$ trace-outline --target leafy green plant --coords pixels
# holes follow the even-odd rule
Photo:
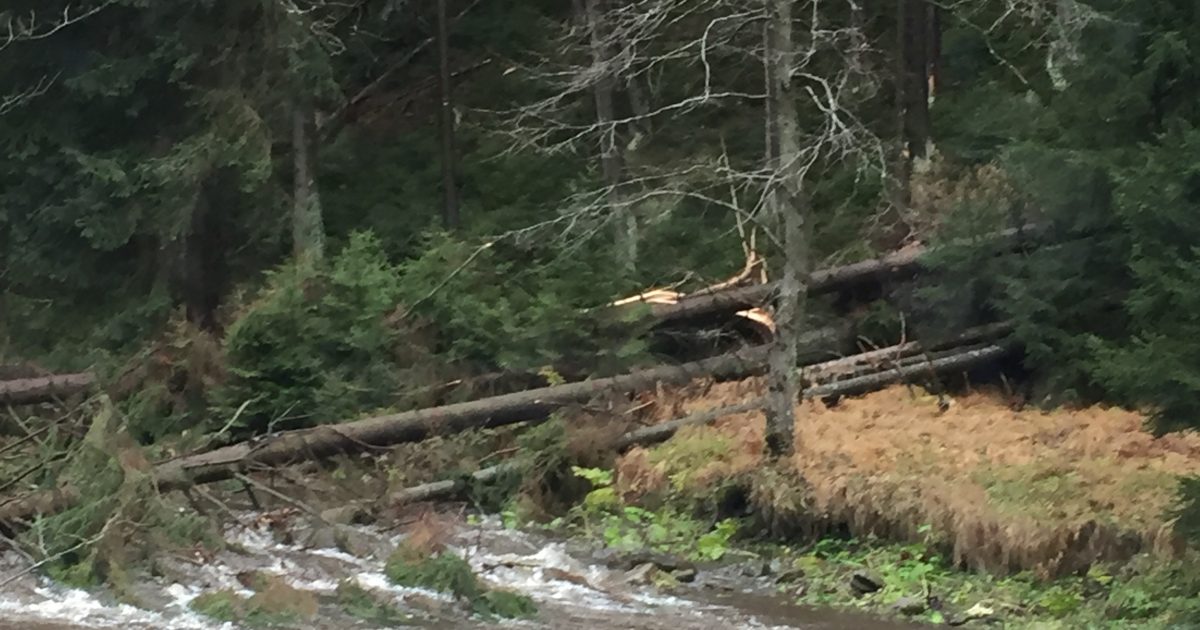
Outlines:
[[[707,560],[720,560],[730,550],[730,542],[737,532],[738,528],[737,522],[731,519],[726,519],[717,523],[713,530],[703,535],[697,540],[696,547],[697,554]]]
[[[731,539],[737,534],[737,522],[731,519],[722,520],[709,532],[700,523],[668,506],[656,511],[622,503],[613,486],[613,474],[609,470],[573,467],[574,474],[588,481],[593,488],[571,512],[567,518],[580,523],[585,535],[597,537],[609,548],[627,551],[646,549],[674,553],[682,553],[699,560],[719,560],[729,551]]]

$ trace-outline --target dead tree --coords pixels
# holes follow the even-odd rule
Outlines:
[[[449,19],[447,15],[446,0],[437,0],[437,35],[439,68],[438,83],[440,100],[439,109],[439,120],[441,143],[441,167],[443,194],[443,225],[448,230],[456,230],[460,224],[460,201],[458,187],[459,174],[456,129],[456,120],[453,97],[453,80],[450,64],[449,41]]]

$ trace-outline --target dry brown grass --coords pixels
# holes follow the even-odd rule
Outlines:
[[[797,452],[792,464],[805,480],[808,527],[816,523],[847,525],[855,535],[875,534],[895,539],[919,539],[921,526],[928,524],[963,566],[1000,572],[1032,570],[1046,577],[1084,570],[1097,560],[1120,560],[1140,551],[1174,555],[1180,550],[1166,513],[1174,500],[1177,476],[1200,473],[1200,434],[1172,434],[1156,438],[1144,430],[1142,415],[1112,407],[1048,412],[1010,409],[999,396],[981,392],[957,398],[949,410],[939,413],[936,398],[898,386],[828,407],[814,400],[798,407]],[[759,413],[734,415],[676,440],[720,440],[728,446],[720,456],[687,474],[690,481],[757,473],[761,463],[763,418]],[[762,383],[752,380],[667,392],[657,406],[663,419],[736,402],[758,391]]]

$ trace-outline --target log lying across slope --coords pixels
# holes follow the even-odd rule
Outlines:
[[[603,393],[623,393],[651,389],[660,384],[683,384],[699,377],[735,378],[757,373],[765,368],[767,346],[758,346],[686,364],[660,366],[623,375],[546,387],[472,401],[286,432],[167,462],[158,467],[159,489],[170,490],[225,479],[244,469],[280,466],[307,459],[317,459],[342,453],[384,448],[403,443],[420,441],[432,436],[461,432],[468,429],[497,427],[545,417],[554,410],[570,404],[585,401]],[[840,345],[846,332],[835,329],[824,329],[802,339],[801,346],[810,355],[827,353],[831,344]]]
[[[765,367],[765,346],[687,364],[654,368],[621,376],[543,388],[475,401],[281,433],[162,463],[155,467],[154,475],[160,491],[181,490],[194,485],[231,478],[238,473],[338,455],[342,453],[384,449],[402,443],[419,441],[432,436],[540,419],[566,404],[584,401],[604,392],[630,392],[654,388],[660,384],[684,384],[698,377],[740,377],[760,372]],[[899,366],[885,365],[876,372],[850,376],[821,366],[845,365],[845,358],[812,366],[815,374],[826,374],[827,381],[806,390],[805,396],[828,396],[858,393],[906,379],[943,371],[964,369],[994,360],[1008,351],[1009,345],[999,342],[959,350],[948,350],[928,359]],[[81,499],[73,488],[68,487],[0,501],[0,523],[13,523],[36,515],[60,511]],[[663,426],[632,434],[629,438],[639,443],[666,439],[678,426]],[[912,343],[890,348],[894,356],[936,350]],[[972,339],[986,339],[991,332],[963,333]]]
[[[973,347],[964,350],[947,352],[937,357],[891,369],[883,369],[843,380],[826,382],[804,390],[802,396],[807,399],[857,394],[881,388],[887,385],[936,373],[966,369],[998,359],[1009,352],[1011,345],[1000,343]],[[724,417],[761,409],[767,399],[759,397],[740,403],[707,410],[682,418],[631,431],[615,441],[615,449],[621,451],[636,446],[664,442],[685,427],[710,424]],[[400,505],[417,502],[452,498],[461,494],[474,483],[490,483],[504,475],[521,470],[518,462],[509,461],[481,469],[466,477],[436,481],[404,489],[393,493],[390,498],[393,504]]]
[[[908,274],[917,271],[935,249],[925,246],[917,246],[883,256],[842,266],[819,270],[812,272],[807,290],[810,295],[824,293],[871,281]],[[775,290],[774,282],[687,295],[674,304],[648,304],[652,320],[659,323],[736,311],[766,304]],[[1043,230],[1036,226],[1028,226],[1018,229],[1008,229],[978,238],[981,246],[994,248],[996,254],[1003,254],[1028,245],[1030,240],[1042,234]]]
[[[0,406],[34,404],[69,397],[89,390],[96,382],[93,373],[78,373],[0,381]]]

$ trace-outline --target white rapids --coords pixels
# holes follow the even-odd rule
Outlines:
[[[213,621],[190,610],[189,603],[203,593],[227,588],[247,596],[251,594],[238,579],[239,572],[254,571],[278,576],[294,587],[315,593],[323,604],[318,619],[303,624],[305,628],[340,630],[349,624],[361,628],[373,627],[338,614],[326,615],[326,608],[336,610],[331,597],[341,581],[350,580],[413,616],[415,625],[434,628],[485,628],[499,625],[469,618],[447,594],[392,585],[384,575],[385,554],[403,539],[372,526],[345,527],[357,542],[350,549],[282,543],[268,528],[237,524],[226,529],[227,549],[208,559],[181,558],[172,562],[177,570],[139,580],[138,598],[150,603],[144,608],[124,604],[107,595],[58,586],[28,570],[28,564],[14,554],[0,556],[0,582],[9,582],[0,592],[0,630],[77,630],[87,628],[133,630],[235,630],[236,625]],[[863,620],[820,614],[809,615],[799,609],[785,615],[772,608],[766,616],[703,597],[700,589],[686,589],[673,596],[650,587],[627,584],[625,573],[592,563],[579,554],[573,555],[566,544],[502,527],[497,519],[485,518],[479,524],[459,526],[450,539],[450,546],[465,557],[487,585],[528,595],[539,605],[536,619],[499,623],[514,628],[656,630],[860,628]],[[255,523],[255,515],[249,513],[241,522]],[[876,628],[899,627],[886,624],[868,624]]]

